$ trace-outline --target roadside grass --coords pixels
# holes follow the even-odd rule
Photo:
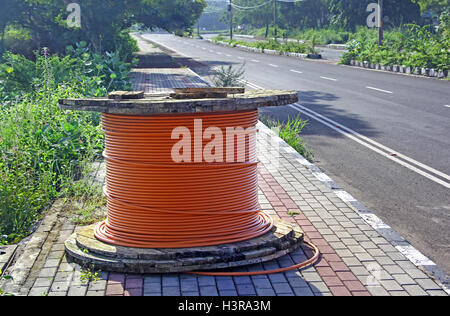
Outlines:
[[[300,136],[302,131],[309,121],[303,120],[298,116],[295,118],[290,118],[285,122],[281,122],[270,117],[266,115],[262,115],[260,114],[258,119],[270,128],[279,128],[279,137],[283,139],[287,143],[306,159],[311,162],[315,161],[314,160],[314,153],[311,149],[307,148],[307,146],[303,140]]]
[[[106,199],[103,195],[101,185],[97,184],[90,185],[86,184],[80,184],[78,185],[74,185],[74,194],[67,197],[65,201],[63,211],[68,215],[71,222],[77,225],[89,225],[104,220],[106,217]]]
[[[296,41],[281,42],[276,39],[262,40],[254,42],[248,42],[241,40],[232,40],[232,41],[220,35],[212,39],[215,43],[220,42],[224,42],[228,43],[235,48],[238,45],[249,47],[258,48],[263,52],[266,50],[274,50],[280,53],[288,53],[311,54],[316,54],[318,53],[315,47],[316,43],[315,39],[309,43],[303,43],[299,41],[295,42]]]

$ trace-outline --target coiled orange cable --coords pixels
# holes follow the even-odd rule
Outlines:
[[[103,114],[103,130],[105,134],[105,156],[107,168],[107,184],[104,190],[107,198],[108,218],[95,228],[95,236],[105,242],[122,246],[146,248],[173,248],[217,245],[247,240],[267,233],[273,226],[272,218],[261,211],[258,202],[258,194],[255,126],[257,122],[257,110],[248,111],[158,115],[152,116],[135,116]],[[199,147],[201,152],[211,140],[198,138],[198,134],[202,135],[210,128],[221,131],[223,138],[223,153],[224,159],[218,162],[208,162],[202,155],[200,162],[191,152],[192,160],[188,162],[174,162],[172,149],[180,139],[172,139],[172,131],[178,127],[186,128],[191,134],[190,147],[194,153]],[[244,144],[239,145],[233,136],[233,145],[232,162],[224,158],[228,149],[225,138],[230,127],[242,128],[250,131],[250,136],[244,138]],[[213,153],[218,153],[215,146]]]

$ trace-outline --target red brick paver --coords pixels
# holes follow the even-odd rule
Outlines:
[[[305,239],[310,241],[318,247],[321,254],[321,258],[319,263],[315,265],[318,273],[334,295],[352,295],[355,291],[359,295],[365,294],[370,295],[361,282],[357,278],[313,225],[306,217],[300,215],[288,216],[287,211],[296,212],[301,210],[291,198],[287,198],[288,194],[266,169],[263,165],[259,165],[259,178],[260,188],[270,203],[274,205],[274,209],[278,216],[284,219],[294,220],[305,233]],[[277,203],[282,200],[282,205],[276,208],[274,202]],[[282,195],[282,199],[277,198]]]

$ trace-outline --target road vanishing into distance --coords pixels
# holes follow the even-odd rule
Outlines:
[[[177,37],[167,34],[144,34],[145,38],[158,43],[179,53],[213,67],[245,64],[245,78],[250,88],[298,90],[300,101],[295,105],[260,109],[260,113],[282,120],[299,116],[309,122],[301,136],[315,154],[315,163],[342,188],[353,196],[443,269],[450,273],[450,81],[424,78],[356,68],[332,63],[328,61],[315,61],[247,52],[239,49],[219,46],[203,40]]]

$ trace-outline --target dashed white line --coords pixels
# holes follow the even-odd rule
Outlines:
[[[222,55],[222,53],[221,52],[217,52],[218,55]]]
[[[246,58],[238,56],[237,58],[242,60]]]
[[[446,107],[450,108],[450,105],[443,105]]]
[[[228,54],[225,55],[228,57],[232,57],[232,55]]]
[[[327,80],[333,81],[337,81],[337,79],[328,77],[320,76],[320,78]]]
[[[271,64],[267,64],[272,67],[276,68],[280,67],[277,65]]]
[[[303,72],[295,70],[290,70],[290,71],[295,73],[302,74]]]
[[[260,61],[255,59],[253,59],[250,61],[257,63],[261,62]]]
[[[214,53],[214,51],[213,50],[209,50],[210,53]]]
[[[393,92],[391,91],[381,89],[369,86],[368,86],[365,88],[377,91],[386,93],[391,94],[393,94]]]

